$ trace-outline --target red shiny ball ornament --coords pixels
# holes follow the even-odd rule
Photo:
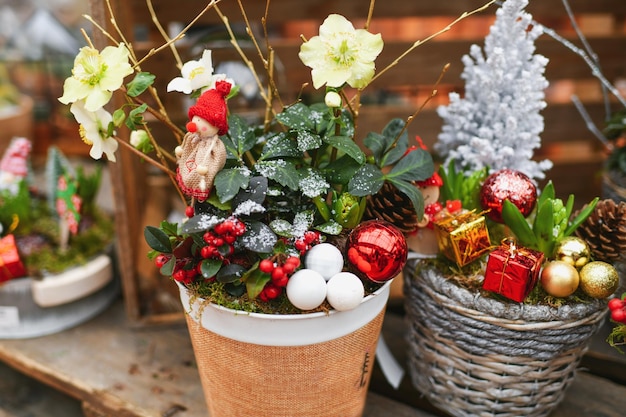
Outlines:
[[[388,222],[376,220],[372,220],[361,223],[351,231],[346,242],[346,251],[349,265],[352,271],[361,278],[365,278],[376,283],[382,283],[395,277],[403,268],[407,260],[408,248],[404,235],[396,228]]]
[[[480,194],[480,199],[481,205],[484,210],[489,210],[487,216],[496,222],[503,223],[502,214],[503,201],[508,200],[518,208],[524,217],[528,216],[534,208],[537,198],[537,190],[531,179],[521,172],[509,169],[502,169],[488,176],[481,187]]]

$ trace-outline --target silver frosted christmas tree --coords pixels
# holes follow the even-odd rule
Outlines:
[[[532,161],[534,149],[540,146],[540,134],[544,128],[544,121],[540,111],[546,106],[544,91],[548,84],[544,74],[548,59],[535,53],[534,42],[542,32],[541,27],[531,26],[532,16],[524,11],[529,0],[506,0],[496,13],[496,19],[485,39],[484,53],[478,45],[472,45],[469,54],[461,59],[465,67],[461,77],[466,81],[464,98],[456,93],[449,93],[450,104],[437,109],[445,123],[434,147],[435,151],[448,162],[453,158],[458,168],[472,171],[488,167],[491,172],[505,168],[518,170],[536,180],[545,178],[544,171],[552,167],[551,161]]]

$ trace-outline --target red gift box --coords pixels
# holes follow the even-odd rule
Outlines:
[[[502,245],[490,253],[488,258],[483,285],[483,289],[500,294],[516,302],[522,302],[536,285],[544,258],[543,252],[521,247],[517,247],[511,243],[503,243]]]
[[[18,278],[26,275],[26,270],[19,256],[14,236],[10,234],[0,239],[0,283],[13,278]]]

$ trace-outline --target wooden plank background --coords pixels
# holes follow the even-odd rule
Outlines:
[[[552,159],[556,166],[548,174],[561,198],[575,193],[577,207],[601,194],[600,175],[605,154],[599,141],[589,132],[570,99],[572,92],[579,95],[595,123],[601,127],[605,116],[599,84],[581,58],[556,41],[544,35],[537,42],[537,52],[549,58],[546,75],[551,85],[546,94],[548,106],[542,113],[545,119],[545,129],[542,135],[542,148],[536,152],[537,159]],[[465,20],[434,40],[421,45],[394,68],[371,85],[359,121],[361,138],[370,130],[379,132],[392,117],[405,118],[415,112],[429,94],[444,65],[450,63],[451,67],[444,77],[438,93],[412,123],[408,134],[421,136],[430,147],[437,139],[442,124],[435,107],[447,103],[447,92],[463,90],[461,57],[468,52],[471,44],[482,44],[494,17],[496,6],[491,6],[486,11]],[[340,13],[360,26],[367,14],[369,2],[362,0],[321,1],[317,0],[271,0],[268,21],[272,45],[278,57],[281,92],[286,103],[294,99],[304,83],[310,82],[310,72],[297,57],[301,33],[308,37],[315,35],[322,20],[330,13]],[[482,6],[486,1],[436,2],[386,0],[376,2],[371,31],[382,31],[385,47],[376,63],[379,71],[413,43],[443,28],[464,12]],[[600,60],[604,74],[613,83],[626,76],[626,2],[619,0],[570,0],[570,4],[582,29]],[[131,187],[142,187],[119,179],[115,184],[122,207],[119,212],[123,226],[119,238],[126,251],[121,252],[124,280],[129,290],[131,316],[138,318],[161,315],[144,305],[150,298],[141,292],[142,285],[138,282],[138,259],[145,259],[139,244],[142,221],[155,222],[144,217],[146,195],[138,200]],[[123,26],[136,34],[135,49],[141,53],[161,44],[162,40],[149,15],[144,0],[113,0],[114,7],[124,18]],[[170,112],[183,126],[187,109],[178,94],[165,94],[165,84],[180,73],[172,57],[165,53],[149,59],[142,68],[158,75],[157,86]],[[579,45],[560,0],[531,0],[528,9],[536,21],[550,27]],[[153,0],[153,5],[162,24],[168,28],[172,23],[187,24],[207,3],[190,0]],[[264,15],[266,2],[261,0],[244,1],[249,20],[260,31],[260,19]],[[223,0],[218,4],[235,28],[241,26],[241,16],[236,0]],[[222,23],[212,9],[198,21],[213,33]],[[139,168],[124,159],[124,173],[116,166],[113,176],[124,176]],[[101,1],[91,0],[100,22],[106,22]],[[218,63],[223,48],[214,49],[214,66]],[[171,139],[169,132],[159,130],[156,134],[164,140]],[[192,57],[185,46],[180,49],[187,59]],[[309,85],[303,92],[311,95],[316,93]]]

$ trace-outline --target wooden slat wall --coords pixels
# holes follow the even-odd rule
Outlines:
[[[600,172],[604,156],[599,141],[591,135],[569,98],[572,91],[579,94],[596,125],[602,126],[605,114],[598,88],[599,84],[581,58],[553,39],[543,35],[537,42],[537,51],[550,59],[545,73],[552,86],[547,92],[548,107],[544,110],[545,128],[542,137],[543,144],[536,157],[553,159],[555,166],[547,175],[555,182],[557,193],[563,198],[574,192],[578,207],[600,193]],[[409,129],[410,135],[420,135],[429,146],[436,141],[442,122],[436,114],[436,105],[447,104],[447,92],[463,90],[461,57],[468,52],[471,44],[482,45],[494,16],[496,5],[483,12],[463,21],[444,34],[418,48],[368,88],[387,92],[371,98],[394,96],[391,102],[375,102],[363,107],[359,121],[361,137],[370,130],[380,131],[392,117],[406,118],[415,111],[430,92],[444,65],[452,64],[439,87],[440,92],[418,116]],[[365,0],[270,0],[268,22],[272,36],[271,43],[282,66],[283,84],[280,89],[286,102],[293,99],[303,84],[310,82],[310,72],[296,56],[301,42],[298,35],[313,36],[324,18],[330,13],[341,13],[357,25],[362,24],[367,14],[369,2]],[[464,12],[482,6],[486,1],[478,0],[429,2],[414,0],[380,0],[376,3],[371,31],[381,31],[386,45],[376,64],[379,70],[408,48],[414,40],[421,39],[443,28]],[[604,74],[613,82],[619,77],[626,77],[626,2],[619,0],[569,0],[570,5],[600,60]],[[144,0],[116,1],[116,4],[141,35],[141,41],[135,44],[140,52],[163,42],[150,19]],[[560,0],[530,0],[528,10],[536,20],[579,44]],[[166,53],[150,59],[142,67],[158,75],[158,87],[169,106],[171,115],[178,112],[183,123],[186,110],[175,95],[165,93],[165,84],[179,73],[172,58]],[[165,27],[171,22],[187,23],[206,5],[206,1],[188,0],[153,0],[154,9]],[[243,0],[250,21],[257,26],[267,7],[265,0]],[[236,0],[222,0],[218,5],[233,25],[240,23],[241,15]],[[199,20],[201,24],[219,26],[222,22],[212,9]],[[310,86],[303,92],[315,93]]]

